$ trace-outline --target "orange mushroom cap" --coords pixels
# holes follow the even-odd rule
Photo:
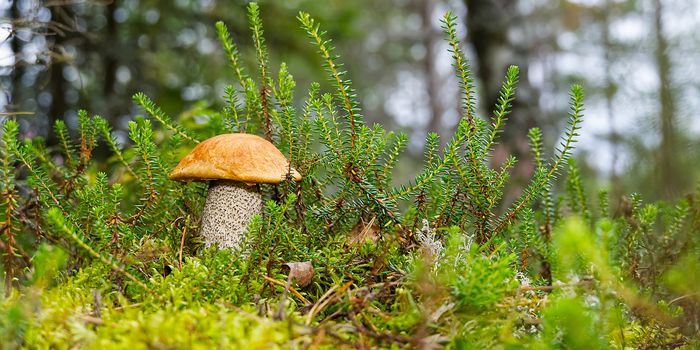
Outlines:
[[[170,180],[186,181],[230,180],[243,182],[251,185],[257,183],[266,183],[273,184],[280,183],[291,169],[291,177],[297,181],[301,180],[301,176],[295,169],[290,168],[288,160],[272,143],[256,135],[239,133],[217,135],[198,144],[188,155],[183,158],[169,176]]]

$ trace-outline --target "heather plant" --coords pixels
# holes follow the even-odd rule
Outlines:
[[[515,157],[493,168],[491,154],[508,119],[518,80],[518,67],[509,67],[492,116],[477,116],[475,90],[468,63],[456,34],[456,18],[448,12],[442,22],[463,96],[463,118],[443,148],[436,133],[427,136],[422,170],[409,183],[396,184],[392,175],[408,142],[408,135],[365,124],[352,84],[322,28],[308,13],[299,13],[298,20],[317,51],[329,79],[328,84],[312,83],[300,99],[294,79],[285,63],[275,73],[270,66],[258,4],[250,3],[247,12],[258,62],[253,71],[245,68],[226,25],[217,22],[216,31],[237,81],[223,89],[226,102],[220,111],[200,110],[196,121],[189,112],[173,119],[145,94],[137,93],[133,100],[146,112],[129,123],[129,142],[120,142],[104,118],[80,111],[76,138],[62,121],[54,126],[61,147],[48,149],[40,138],[20,140],[18,123],[12,118],[4,120],[0,153],[0,245],[5,296],[0,302],[0,335],[6,348],[308,348],[331,347],[356,348],[691,348],[696,347],[700,313],[698,308],[700,208],[694,195],[675,203],[644,203],[638,195],[627,196],[620,212],[610,213],[609,196],[602,190],[593,201],[572,155],[584,111],[582,86],[573,85],[566,129],[550,157],[539,129],[528,130],[536,167],[528,185],[513,203],[502,203]],[[198,236],[199,216],[207,190],[204,184],[168,181],[168,173],[194,145],[213,135],[232,132],[257,133],[275,144],[304,178],[262,187],[266,200],[264,214],[255,217],[249,226],[245,245],[236,251],[205,248]],[[316,270],[310,286],[295,285],[288,262],[310,261]],[[112,154],[105,162],[96,161],[93,152],[104,145]]]

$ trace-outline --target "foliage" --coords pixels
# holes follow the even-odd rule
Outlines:
[[[295,81],[283,63],[275,76],[270,69],[258,4],[251,3],[248,14],[258,59],[258,75],[248,76],[226,26],[217,22],[216,29],[238,81],[224,89],[228,105],[220,112],[209,112],[206,125],[186,125],[167,115],[143,93],[133,97],[146,113],[129,122],[130,146],[120,145],[105,119],[79,112],[79,136],[74,140],[61,121],[55,127],[61,149],[48,149],[40,138],[20,141],[17,121],[10,119],[3,124],[0,210],[2,261],[6,296],[0,303],[0,332],[9,348],[233,347],[254,348],[325,347],[571,348],[692,347],[698,329],[697,264],[700,208],[693,198],[673,204],[645,204],[633,194],[621,215],[610,215],[604,193],[596,211],[571,156],[583,115],[583,90],[573,85],[568,125],[552,158],[547,160],[539,128],[528,131],[537,167],[525,191],[511,204],[503,202],[503,192],[516,159],[511,157],[497,169],[491,166],[491,153],[509,113],[518,79],[518,67],[509,68],[490,124],[476,114],[474,88],[468,64],[456,35],[456,18],[448,12],[442,21],[463,94],[465,113],[456,132],[441,150],[438,135],[428,135],[423,171],[407,184],[397,186],[391,176],[408,137],[365,124],[350,80],[319,24],[308,13],[299,13],[298,21],[318,50],[331,85],[312,84],[300,109],[294,104]],[[263,134],[283,152],[304,179],[262,187],[267,199],[264,213],[250,223],[245,246],[239,251],[205,249],[196,233],[206,187],[200,183],[180,184],[166,179],[169,171],[187,150],[210,135],[241,131]],[[284,262],[310,261],[316,269],[312,285],[301,288],[287,283]],[[104,143],[114,155],[105,165],[93,160],[93,151]],[[567,192],[559,197],[551,190],[568,164]]]

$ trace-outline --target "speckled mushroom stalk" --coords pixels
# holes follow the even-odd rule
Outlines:
[[[243,240],[248,225],[255,214],[263,214],[262,197],[257,185],[249,185],[236,181],[218,180],[220,181],[211,181],[201,218],[201,229],[200,234],[204,237],[207,247],[215,243],[220,248],[238,248]]]

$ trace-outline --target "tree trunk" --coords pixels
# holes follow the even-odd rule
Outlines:
[[[507,32],[516,20],[516,0],[464,0],[468,10],[467,21],[468,36],[476,51],[477,76],[481,87],[480,101],[483,112],[490,116],[498,98],[501,85],[509,65],[518,65],[520,69],[520,80],[511,115],[500,138],[500,143],[495,149],[493,159],[494,167],[504,163],[508,154],[514,155],[519,161],[512,173],[512,186],[504,196],[504,204],[507,205],[517,197],[531,175],[534,167],[527,137],[527,130],[536,126],[536,116],[540,114],[538,105],[539,93],[528,81],[528,63],[529,51],[524,48],[519,48],[508,40]]]
[[[49,89],[52,97],[52,101],[47,113],[47,130],[46,145],[50,147],[58,144],[58,140],[53,130],[54,125],[57,120],[63,119],[68,107],[65,97],[65,92],[69,87],[63,76],[63,72],[65,65],[61,60],[56,58],[59,55],[53,55],[50,65]],[[66,39],[65,33],[53,33],[53,40],[49,45],[49,50],[55,53],[61,53]],[[66,11],[62,6],[55,6],[50,8],[52,21],[57,21],[61,16],[60,11]]]
[[[430,113],[430,117],[427,129],[428,132],[434,132],[444,137],[442,122],[445,107],[440,99],[442,82],[440,75],[435,66],[436,52],[436,41],[440,38],[439,34],[432,25],[432,17],[434,9],[434,0],[422,0],[421,5],[423,44],[426,49],[426,53],[423,63],[426,86],[429,99]]]
[[[602,38],[604,53],[604,63],[605,85],[604,90],[607,118],[610,126],[609,135],[609,140],[611,148],[611,157],[609,181],[610,183],[610,198],[612,198],[613,207],[616,209],[623,194],[622,182],[617,172],[617,168],[620,142],[622,141],[621,136],[617,131],[615,127],[614,100],[616,93],[616,87],[612,76],[613,52],[613,45],[610,35],[610,10],[612,7],[611,1],[607,0],[601,12],[601,22]]]
[[[663,8],[661,0],[654,0],[655,9],[654,12],[654,27],[657,47],[656,47],[655,56],[658,70],[660,85],[660,102],[661,142],[658,153],[658,184],[661,196],[664,198],[669,199],[679,194],[683,186],[680,171],[678,167],[678,159],[680,156],[678,152],[677,141],[677,134],[675,128],[675,106],[672,94],[671,69],[671,63],[668,51],[668,41],[663,32],[664,28],[663,15]]]
[[[21,81],[23,73],[22,64],[18,61],[21,57],[22,43],[15,33],[12,39],[11,46],[13,54],[15,58],[11,76],[10,87],[10,93],[7,97],[8,105],[8,110],[14,110],[21,107],[18,103],[20,100],[20,93],[22,89]],[[11,17],[13,25],[13,30],[16,33],[16,26],[21,17],[18,1],[15,1],[11,8]]]
[[[115,56],[115,48],[118,44],[117,29],[117,23],[114,17],[115,10],[117,9],[117,0],[113,0],[106,8],[105,18],[107,18],[106,31],[103,42],[104,48],[103,54],[104,78],[102,89],[106,101],[112,100],[111,96],[114,94],[116,79],[116,71],[118,66],[118,62]]]

